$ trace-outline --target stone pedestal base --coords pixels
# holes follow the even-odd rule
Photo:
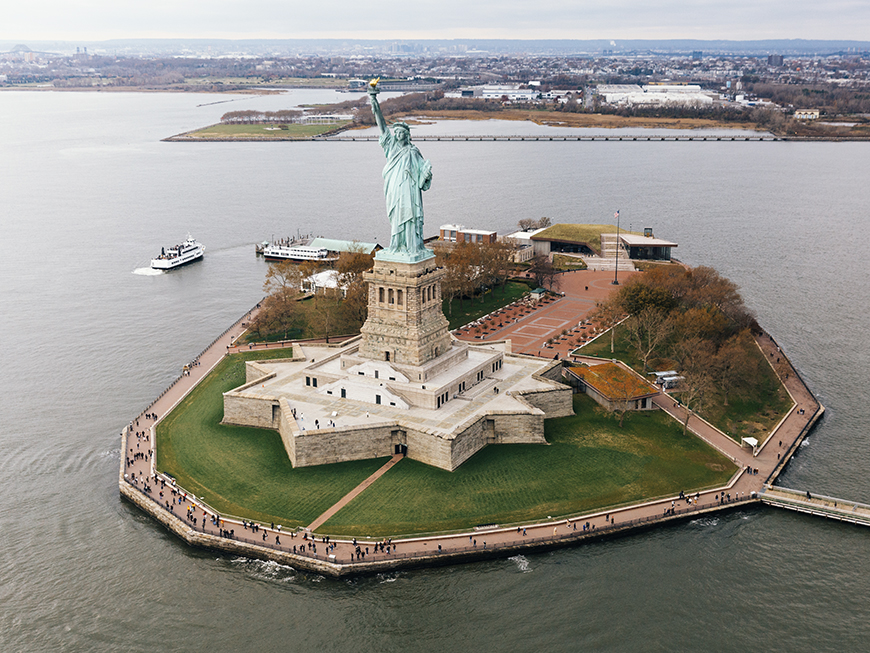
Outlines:
[[[411,263],[389,260],[375,260],[373,270],[364,275],[369,284],[368,318],[361,330],[362,338],[358,354],[362,358],[391,362],[401,366],[421,366],[448,351],[451,345],[447,321],[442,312],[440,286],[444,271],[436,267],[433,258]]]

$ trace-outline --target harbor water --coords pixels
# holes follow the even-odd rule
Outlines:
[[[261,297],[266,264],[254,254],[254,242],[305,233],[385,244],[389,235],[382,192],[383,153],[376,143],[165,143],[160,139],[218,121],[226,110],[273,109],[348,98],[328,91],[299,91],[283,96],[34,92],[0,92],[0,586],[0,651],[457,651],[674,651],[860,651],[870,642],[870,530],[772,508],[745,508],[578,547],[463,565],[350,580],[332,580],[273,564],[191,549],[118,496],[119,430],[151,401],[208,343]],[[420,148],[435,170],[431,190],[424,194],[427,236],[445,222],[509,232],[521,218],[549,217],[553,222],[609,223],[618,208],[622,225],[680,243],[674,255],[692,265],[710,265],[739,285],[746,300],[828,410],[779,481],[783,485],[870,504],[870,415],[866,409],[870,359],[870,273],[863,240],[870,226],[870,144],[765,142],[537,142],[424,142]],[[204,261],[162,275],[148,272],[149,259],[189,234],[207,246]],[[563,133],[564,129],[492,121],[419,124],[412,133]]]

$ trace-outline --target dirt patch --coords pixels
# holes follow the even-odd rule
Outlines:
[[[736,123],[694,118],[672,118],[626,117],[613,115],[557,113],[552,112],[509,109],[504,111],[490,112],[466,110],[417,111],[393,114],[390,118],[413,118],[419,120],[501,120],[530,121],[540,125],[575,128],[581,127],[614,129],[619,128],[711,129],[729,129],[758,130],[754,123]]]

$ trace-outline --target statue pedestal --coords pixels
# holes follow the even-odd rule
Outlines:
[[[373,360],[387,361],[398,366],[421,366],[450,350],[452,341],[448,331],[448,323],[442,311],[441,280],[446,273],[435,265],[434,254],[429,250],[414,255],[386,253],[382,250],[376,255],[373,270],[364,274],[369,284],[368,305],[368,318],[361,330],[362,336],[358,356]],[[400,260],[416,258],[427,254],[426,258],[419,260]]]
[[[412,254],[407,252],[392,252],[387,249],[379,250],[375,255],[375,261],[382,261],[390,263],[402,263],[411,264],[426,261],[435,257],[434,251],[427,247]]]

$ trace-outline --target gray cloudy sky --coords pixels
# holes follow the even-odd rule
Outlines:
[[[309,0],[50,0],[15,0],[5,2],[0,14],[0,40],[100,40],[116,38],[368,38],[380,39],[473,38],[661,39],[674,38],[727,39],[805,38],[870,40],[870,0],[430,0],[425,2],[404,0],[336,0],[316,2]]]

